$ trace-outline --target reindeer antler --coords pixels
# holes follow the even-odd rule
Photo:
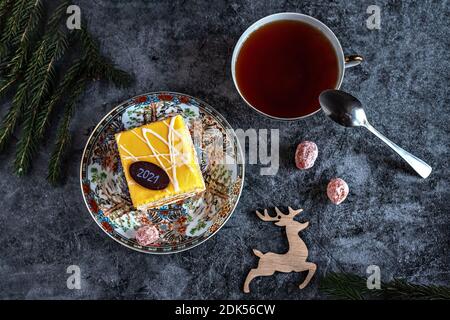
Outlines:
[[[288,207],[289,211],[289,216],[295,217],[297,215],[301,212],[303,211],[303,209],[299,209],[295,210],[290,207]]]
[[[277,216],[273,217],[269,215],[267,209],[264,209],[264,214],[262,214],[258,211],[256,211],[257,216],[262,220],[265,221],[278,221],[280,220],[279,216],[285,216],[293,218],[298,214],[303,211],[303,209],[299,209],[295,210],[290,207],[288,207],[289,211],[288,215],[284,213],[276,207],[275,206],[275,211],[277,214]]]
[[[275,206],[275,210],[278,215],[283,215],[289,217],[294,217],[298,214],[303,211],[303,209],[299,209],[295,210],[290,207],[288,207],[289,213],[286,214],[282,212],[276,207]]]
[[[276,217],[272,217],[268,214],[267,209],[264,209],[264,215],[262,214],[257,210],[256,211],[257,216],[262,220],[265,221],[278,221],[280,220]],[[278,210],[277,207],[276,210]],[[278,211],[277,212],[278,214]]]

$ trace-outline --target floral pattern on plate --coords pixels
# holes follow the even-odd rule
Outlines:
[[[244,162],[239,143],[231,127],[221,115],[207,104],[191,96],[169,92],[159,92],[141,95],[124,102],[114,109],[96,126],[87,143],[82,156],[80,174],[82,193],[89,211],[97,223],[110,237],[129,248],[146,253],[173,253],[189,249],[207,240],[221,228],[232,214],[241,194],[244,178]],[[192,134],[200,134],[202,139],[193,139],[206,185],[206,191],[194,197],[168,205],[143,211],[136,210],[132,205],[114,137],[116,133],[169,117],[181,114]],[[147,246],[140,245],[136,240],[136,231],[144,225],[154,225],[159,231],[159,240]],[[223,161],[225,153],[227,160]]]

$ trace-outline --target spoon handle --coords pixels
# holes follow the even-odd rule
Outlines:
[[[425,179],[431,174],[432,168],[426,163],[403,149],[391,141],[373,127],[368,123],[366,123],[365,126],[367,129],[383,141],[402,157],[421,177]]]
[[[348,68],[356,66],[360,64],[364,59],[362,56],[358,55],[348,55],[350,56],[345,56],[344,61],[344,68]]]

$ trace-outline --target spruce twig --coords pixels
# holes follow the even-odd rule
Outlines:
[[[97,42],[91,37],[87,30],[87,26],[85,24],[79,32],[79,35],[84,52],[84,58],[88,67],[88,77],[95,79],[104,79],[112,82],[119,87],[126,87],[130,85],[132,81],[132,77],[126,72],[115,67],[110,60],[102,56]]]
[[[416,299],[439,300],[445,299],[446,300],[450,300],[450,288],[441,286],[429,285],[422,285],[409,283],[402,279],[395,279],[385,284],[384,285],[384,297],[390,299],[410,299],[408,300]]]
[[[25,79],[21,82],[13,99],[13,102],[0,127],[0,151],[3,150],[9,141],[23,112],[28,101],[29,93],[30,89],[37,74],[44,64],[45,54],[45,47],[41,46],[34,54],[34,59],[27,67]]]
[[[20,117],[21,113],[22,107],[26,102],[27,96],[27,83],[22,82],[19,86],[13,99],[12,104],[10,108],[4,118],[0,127],[0,152],[4,149],[12,134]]]
[[[5,78],[7,79],[3,79],[0,83],[0,97],[1,97],[7,92],[10,87],[12,87],[17,80],[17,78],[12,78],[14,79]]]
[[[44,14],[44,8],[42,0],[36,0],[27,20],[24,30],[20,38],[20,42],[11,60],[10,67],[11,71],[10,77],[11,77],[18,73],[23,68],[27,61],[28,56],[33,37],[38,33],[38,28]]]
[[[13,2],[13,0],[0,0],[0,33],[3,33],[5,22],[8,19],[6,18],[7,14],[8,14]]]
[[[3,57],[0,57],[0,79],[2,79],[6,77],[9,72],[7,72],[10,65],[11,59],[13,58],[11,54],[9,54]],[[0,48],[2,45],[3,44],[0,44]]]
[[[346,273],[329,273],[321,280],[320,287],[320,291],[334,298],[352,300],[357,300],[378,298],[399,300],[406,299],[410,300],[415,299],[425,299],[429,300],[442,299],[450,299],[450,288],[442,286],[410,284],[404,280],[395,279],[386,283],[381,283],[381,289],[376,289],[368,290],[365,278],[357,275]]]
[[[45,47],[41,45],[39,49],[34,53],[34,57],[28,66],[26,72],[26,76],[23,82],[21,82],[15,95],[11,106],[0,127],[0,151],[3,150],[9,141],[24,110],[29,100],[29,93],[33,85],[33,81],[40,70],[41,70],[45,60]]]
[[[0,84],[0,97],[2,97],[13,85],[17,80],[27,63],[29,57],[30,47],[32,42],[32,38],[36,36],[38,32],[38,27],[42,20],[44,8],[43,5],[42,0],[36,0],[32,9],[31,10],[18,46],[11,58],[0,66],[0,70],[2,74],[7,73],[7,75]]]
[[[14,87],[16,91],[9,109],[0,124],[0,152],[10,140],[16,128],[20,125],[21,133],[17,146],[15,164],[15,172],[19,175],[25,174],[30,167],[31,160],[39,145],[51,120],[52,113],[59,105],[64,106],[64,115],[58,127],[57,141],[49,163],[48,179],[54,184],[61,174],[60,168],[64,154],[70,139],[70,123],[75,110],[77,97],[81,94],[90,80],[104,79],[120,86],[125,86],[131,83],[131,77],[125,72],[115,67],[112,62],[101,54],[98,44],[91,36],[85,25],[81,30],[69,34],[65,31],[64,18],[69,1],[62,1],[45,23],[45,0],[0,0],[0,98]],[[75,48],[80,49],[74,61],[68,60],[70,66],[64,74],[62,81],[56,87],[57,67],[68,46],[68,42]],[[77,35],[77,43],[68,41],[68,36]]]
[[[77,60],[68,70],[63,80],[62,81],[45,104],[39,111],[37,118],[37,125],[35,131],[38,141],[40,141],[43,137],[46,129],[49,123],[50,116],[55,107],[62,101],[64,96],[69,92],[71,87],[76,83],[77,79],[81,77],[83,73],[83,61]]]
[[[31,163],[31,159],[36,150],[36,144],[37,136],[35,132],[36,121],[40,106],[44,103],[48,96],[53,85],[55,77],[55,65],[67,48],[67,36],[63,31],[59,30],[57,22],[62,18],[65,12],[65,7],[59,7],[50,18],[46,32],[41,41],[37,52],[44,52],[43,57],[33,57],[37,60],[32,59],[31,63],[39,63],[39,67],[38,74],[31,75],[32,79],[28,79],[35,84],[31,89],[31,97],[30,102],[24,112],[25,118],[23,134],[18,142],[15,163],[15,171],[17,175],[22,175],[28,172]],[[43,58],[42,63],[38,60]]]
[[[353,300],[361,300],[368,290],[364,278],[353,274],[345,273],[330,273],[323,278],[320,283],[320,290],[325,293],[334,297],[342,299]]]
[[[28,0],[15,0],[10,11],[6,14],[8,14],[8,18],[2,31],[2,35],[0,38],[0,58],[8,54],[10,50],[14,50],[19,42],[26,28],[29,17],[34,6],[36,2]]]
[[[84,90],[87,83],[87,79],[82,76],[76,83],[65,107],[64,114],[57,131],[57,139],[51,157],[49,164],[47,180],[54,185],[57,184],[60,179],[61,175],[61,168],[65,153],[70,143],[71,136],[70,135],[70,125],[74,110],[77,99],[81,94]]]

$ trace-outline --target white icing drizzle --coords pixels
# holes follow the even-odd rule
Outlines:
[[[149,145],[148,146],[158,162],[160,164],[161,168],[166,168],[160,159],[160,155],[155,149],[147,137],[146,133],[148,132],[152,133],[152,130],[147,128],[142,128],[142,133],[147,145]],[[172,176],[168,174],[169,178],[174,186],[175,188],[174,180]],[[175,191],[178,191],[178,189],[175,189]]]
[[[153,158],[157,156],[154,155],[146,155],[142,156],[124,156],[123,158],[127,160],[132,159],[134,160],[139,159]],[[169,156],[169,154],[159,154],[162,156]]]
[[[176,167],[174,164],[174,154],[175,152],[179,153],[175,150],[173,143],[173,137],[174,127],[173,129],[175,117],[171,117],[170,124],[168,134],[168,141],[170,158],[172,169],[172,173],[174,182],[174,186],[175,190],[179,190],[178,179],[177,181],[176,172]]]
[[[176,157],[180,158],[183,165],[187,165],[189,159],[185,159],[184,155],[179,152],[174,146],[173,139],[173,134],[176,134],[178,138],[182,141],[184,140],[182,136],[173,128],[173,124],[172,121],[174,121],[175,117],[171,118],[171,123],[169,126],[164,120],[163,122],[168,128],[169,129],[168,136],[169,141],[171,136],[172,138],[172,143],[168,142],[162,137],[157,133],[150,129],[145,128],[141,129],[149,132],[159,139],[162,142],[169,148],[170,155],[174,154],[174,157]],[[171,163],[172,165],[177,163],[172,163],[172,161],[164,157],[167,161]],[[192,169],[189,165],[188,167],[192,172]]]
[[[171,182],[172,182],[175,191],[179,191],[179,185],[177,177],[177,167],[181,165],[186,165],[191,172],[194,172],[192,168],[188,165],[189,163],[184,154],[178,151],[175,146],[175,136],[181,141],[183,146],[184,137],[174,129],[175,117],[171,117],[169,125],[165,120],[162,121],[168,128],[167,140],[151,129],[146,128],[142,128],[142,137],[133,130],[130,131],[148,146],[152,154],[143,156],[135,156],[119,143],[121,134],[117,134],[117,141],[119,145],[130,157],[124,157],[124,159],[132,159],[136,161],[140,159],[150,157],[154,158],[167,173]],[[157,138],[169,148],[169,153],[167,154],[159,153],[152,144],[147,136],[147,132]],[[168,162],[171,165],[167,167],[163,164],[162,159]],[[178,159],[181,163],[177,163]],[[171,174],[168,173],[170,169]]]
[[[144,137],[145,138],[143,138],[136,133],[136,132],[132,130],[131,132],[139,138],[144,144],[148,144],[148,141],[146,137],[144,131],[142,132]],[[155,157],[160,156],[165,160],[168,162],[170,162],[170,160],[165,156],[168,154],[162,154],[158,153],[158,155],[154,155]],[[158,135],[161,140],[167,145],[167,143]],[[155,136],[156,133],[152,131],[152,132]],[[147,129],[145,130],[151,131],[151,129]]]
[[[175,130],[173,130],[173,132],[179,139],[183,141],[183,136],[179,134],[179,132]],[[170,131],[170,127],[169,123],[168,125],[165,121],[163,122],[165,126],[169,128]]]
[[[137,161],[140,160],[136,157],[122,145],[120,145],[120,148],[130,155],[130,156],[133,160]]]
[[[120,132],[117,136],[117,142],[120,148],[130,155],[132,159],[133,158],[136,162],[137,161],[139,160],[129,151],[122,145],[120,143],[121,134]]]
[[[174,149],[174,150],[179,158],[181,158],[181,162],[185,165],[187,165],[187,166],[190,171],[195,174],[194,169],[190,166],[186,164],[190,163],[189,162],[189,158],[186,158],[184,153],[179,153],[178,150]],[[172,134],[173,132],[182,142],[183,144],[184,140],[184,137],[176,130],[172,130]],[[169,129],[170,131],[170,126],[164,120],[164,125],[166,125]]]
[[[175,130],[173,126],[175,117],[174,116],[171,120],[169,128],[168,133],[167,141],[157,133],[152,130],[147,128],[143,128],[142,131],[145,140],[146,140],[147,144],[153,153],[156,157],[157,161],[161,164],[162,168],[164,168],[168,171],[170,169],[172,170],[172,174],[167,173],[171,179],[171,181],[174,186],[174,191],[179,191],[179,186],[177,177],[176,172],[176,168],[175,157],[179,154],[175,147],[174,149],[172,138]],[[147,137],[146,132],[150,133],[157,138],[162,142],[169,148],[170,160],[164,157],[170,164],[170,168],[166,168],[159,159],[160,155],[155,149]]]
[[[146,141],[133,130],[131,130],[132,133],[137,136],[140,140],[146,144]]]
[[[159,158],[159,155],[149,140],[146,134],[147,132],[150,133],[157,138],[166,145],[167,145],[169,149],[171,169],[172,173],[171,176],[168,172],[169,177],[171,177],[171,181],[174,187],[174,191],[179,191],[179,186],[177,176],[175,158],[178,154],[178,151],[174,148],[173,143],[173,132],[175,131],[174,127],[174,123],[175,117],[170,119],[170,125],[168,128],[167,141],[159,135],[159,134],[152,130],[147,128],[143,128],[142,131],[145,140],[146,140],[147,144],[153,153],[156,157],[157,161],[160,163],[163,168],[166,168],[162,164]]]

